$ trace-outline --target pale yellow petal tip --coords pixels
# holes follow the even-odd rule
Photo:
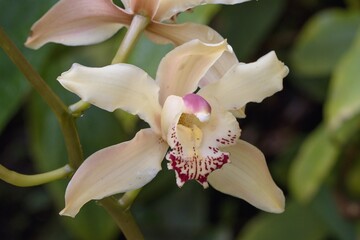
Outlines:
[[[271,206],[267,206],[269,207],[266,211],[273,213],[279,214],[284,212],[285,210],[285,197],[283,193],[280,189],[278,189],[279,191],[277,195],[276,197],[275,195],[274,201],[273,201]]]
[[[288,75],[290,70],[289,70],[288,66],[286,66],[284,62],[283,62],[278,59],[276,54],[275,51],[272,51],[268,54],[270,55],[275,58],[276,58],[277,62],[278,60],[279,65],[282,69],[282,75],[281,73],[282,78],[284,78]]]
[[[70,69],[69,70],[62,73],[61,74],[61,75],[57,77],[57,81],[59,81],[65,88],[65,86],[67,82],[71,83],[72,82],[72,78],[74,78],[74,76],[77,72],[76,71],[82,67],[84,67],[83,66],[77,63],[73,63]]]
[[[64,216],[66,216],[74,218],[77,214],[79,211],[80,210],[70,209],[67,207],[66,207],[61,211],[60,211],[59,215]]]
[[[43,41],[39,36],[39,34],[35,33],[36,32],[32,30],[34,29],[31,29],[24,45],[28,48],[36,50],[43,46],[43,45],[47,43]]]
[[[288,75],[290,71],[288,67],[283,63],[284,64],[283,71],[283,76],[284,78]]]
[[[29,36],[24,44],[27,48],[33,49],[35,50],[39,49],[42,45],[38,44],[37,45],[35,41],[34,43],[34,38],[30,36]]]

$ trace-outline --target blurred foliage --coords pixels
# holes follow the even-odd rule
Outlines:
[[[295,197],[302,202],[308,202],[318,190],[322,184],[326,176],[328,176],[334,164],[339,153],[336,145],[331,140],[327,131],[321,126],[311,133],[300,148],[297,156],[293,161],[290,171],[289,187]]]
[[[161,171],[155,179],[143,189],[133,207],[133,211],[147,239],[332,239],[351,240],[360,238],[360,53],[360,4],[358,0],[275,0],[271,1],[259,0],[232,6],[202,6],[179,16],[178,22],[190,21],[208,23],[223,35],[233,47],[240,61],[249,62],[272,50],[276,51],[280,57],[290,68],[290,75],[286,78],[284,90],[260,104],[247,106],[247,119],[241,120],[242,138],[254,144],[264,151],[275,179],[287,193],[287,205],[285,213],[278,215],[263,213],[242,201],[209,189],[205,191],[198,184],[191,182],[178,190],[172,171]],[[22,173],[44,172],[66,164],[66,152],[59,127],[54,116],[37,94],[32,92],[25,79],[0,50],[0,163]],[[67,181],[63,180],[45,186],[21,189],[0,182],[1,215],[0,219],[2,239],[121,239],[121,235],[105,212],[93,202],[87,205],[74,220],[56,215],[64,205],[63,197]],[[23,0],[20,5],[12,1],[0,0],[0,24],[19,47],[27,58],[60,97],[69,105],[79,100],[60,86],[55,79],[75,62],[90,66],[101,66],[109,64],[123,36],[123,30],[107,41],[93,46],[71,47],[49,44],[36,51],[26,49],[23,45],[31,25],[57,1],[37,1]],[[143,122],[121,111],[112,114],[92,107],[77,121],[85,157],[106,146],[130,139]],[[142,37],[128,61],[142,68],[154,77],[161,58],[171,49],[172,45],[158,46]]]

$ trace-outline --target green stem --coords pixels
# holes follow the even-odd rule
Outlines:
[[[120,198],[119,203],[122,208],[126,210],[129,210],[132,204],[140,192],[141,190],[141,188],[135,190],[127,192]]]
[[[111,197],[107,197],[99,201],[100,203],[111,216],[122,231],[126,238],[126,239],[131,240],[140,240],[144,239],[144,238],[137,224],[130,211],[127,210],[122,207],[115,198]]]
[[[40,174],[32,175],[26,175],[18,173],[14,171],[12,171],[6,168],[2,165],[0,163],[0,179],[10,184],[20,187],[27,187],[40,185],[54,181],[69,176],[73,171],[71,167],[69,165],[65,165],[64,167],[48,172]]]
[[[84,101],[81,100],[76,103],[69,106],[69,110],[71,114],[75,117],[80,117],[84,112],[86,110],[91,106],[90,104]]]
[[[132,20],[131,24],[128,29],[124,38],[122,41],[120,46],[113,60],[112,59],[112,64],[124,62],[128,57],[131,51],[134,47],[141,34],[148,25],[150,23],[150,19],[141,15],[135,15]]]
[[[77,169],[81,164],[83,160],[83,156],[79,138],[75,124],[74,116],[80,114],[89,107],[88,103],[81,101],[73,105],[68,109],[52,90],[48,86],[38,73],[32,67],[26,60],[21,53],[0,28],[0,45],[14,63],[26,77],[32,85],[54,112],[60,124],[64,137],[69,157],[70,164],[72,168]],[[128,209],[136,197],[138,192],[124,195],[131,197],[126,200],[126,204],[122,205],[112,197],[110,197],[100,200],[101,204],[112,217],[123,232],[127,239],[144,239],[144,238],[131,213]],[[150,21],[147,17],[135,15],[129,28],[112,62],[113,64],[123,62],[129,55],[139,37]]]
[[[0,45],[8,56],[24,75],[33,87],[54,112],[60,124],[64,137],[67,149],[70,164],[72,168],[77,169],[80,165],[82,163],[83,157],[82,151],[74,119],[68,111],[67,107],[52,90],[45,82],[39,74],[33,68],[25,58],[20,51],[5,34],[2,28],[0,28]]]

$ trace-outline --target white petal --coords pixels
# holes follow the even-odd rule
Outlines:
[[[178,46],[195,39],[197,39],[205,43],[218,43],[224,40],[222,36],[213,29],[205,25],[192,23],[176,24],[166,24],[154,22],[151,22],[148,26],[145,32],[150,39],[156,43],[160,44],[164,44],[171,43]]]
[[[211,83],[214,83],[218,81],[235,65],[239,64],[238,60],[234,52],[232,51],[226,51],[228,52],[224,52],[222,56],[218,59],[201,80],[198,87],[202,88],[207,85]]]
[[[229,110],[237,110],[243,107],[250,102],[260,102],[265,98],[272,95],[276,92],[281,90],[283,78],[288,74],[289,70],[282,62],[278,60],[275,52],[271,52],[254,62],[249,64],[242,64],[240,63],[229,70],[221,80],[215,83],[207,85],[198,92],[198,94],[206,98],[214,98],[224,107]]]
[[[194,39],[198,39],[205,43],[218,43],[224,40],[223,37],[211,28],[205,25],[197,24],[193,23],[177,24],[167,24],[155,23],[153,22],[147,27],[146,32],[147,36],[153,41],[159,44],[164,44],[171,43],[175,45],[181,45],[185,43]],[[239,63],[233,51],[225,51],[222,55],[212,66],[200,82],[198,86],[202,87],[210,83],[216,82],[221,79],[224,74],[233,66]]]
[[[85,45],[97,43],[109,38],[125,25],[129,25],[132,17],[114,4],[109,0],[60,0],[39,20],[32,26],[30,35],[25,44],[28,47],[36,49],[49,42],[53,42],[68,45]]]
[[[244,2],[249,0],[179,0],[161,0],[161,3],[158,10],[156,15],[155,20],[160,21],[162,21],[170,19],[170,18],[178,13],[186,11],[188,9],[195,7],[199,5],[208,4],[235,4]]]
[[[181,115],[185,110],[185,107],[184,102],[182,98],[177,96],[169,96],[166,100],[163,107],[161,115],[161,126],[162,136],[165,141],[168,137],[168,133],[171,127],[175,126],[178,122]]]
[[[93,68],[82,66],[78,64],[74,64],[71,69],[60,76],[58,80],[65,88],[81,97],[85,101],[97,106],[108,111],[113,111],[119,108],[124,110],[132,114],[135,114],[150,124],[150,125],[156,132],[160,133],[160,122],[161,108],[158,102],[158,96],[159,88],[151,77],[145,72],[139,68],[128,64],[116,64],[107,66],[100,68]]]
[[[133,140],[126,142],[103,149],[90,156],[80,167],[76,172],[70,182],[66,190],[65,199],[66,205],[60,214],[74,217],[83,205],[89,201],[95,199],[100,199],[115,194],[129,191],[140,188],[152,180],[161,169],[161,163],[168,147],[166,143],[161,140],[161,138],[150,129],[145,129],[138,132]]]
[[[264,156],[257,148],[246,142],[240,140],[237,144],[226,149],[224,149],[230,153],[230,163],[225,165],[220,169],[213,172],[208,176],[208,180],[211,186],[224,193],[243,199],[256,207],[265,211],[276,213],[280,213],[284,211],[285,203],[285,199],[283,193],[275,184],[268,170]]]
[[[202,128],[203,134],[202,151],[209,151],[208,146],[219,148],[225,148],[222,150],[227,151],[227,147],[235,144],[239,138],[241,130],[240,129],[239,124],[234,116],[229,112],[224,110],[215,102],[211,102],[212,111],[210,119],[207,123],[204,124]]]
[[[196,90],[200,80],[208,70],[227,48],[228,46],[225,40],[217,44],[206,44],[198,40],[193,40],[176,48],[170,52],[162,59],[157,72],[157,81],[160,87],[159,100],[160,104],[163,104],[168,96],[171,95],[183,96]]]

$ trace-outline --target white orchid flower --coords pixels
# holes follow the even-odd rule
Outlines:
[[[251,64],[238,63],[217,81],[204,85],[197,91],[199,82],[215,62],[227,51],[231,51],[226,41],[216,44],[206,44],[196,39],[176,48],[167,54],[160,63],[155,82],[147,73],[135,66],[127,64],[116,64],[98,68],[92,68],[74,64],[70,70],[62,74],[58,79],[65,88],[81,97],[81,99],[108,111],[122,109],[132,114],[136,114],[150,125],[150,128],[140,130],[132,140],[103,149],[88,157],[76,172],[68,185],[65,196],[66,205],[61,215],[75,216],[84,204],[93,199],[101,199],[107,196],[140,188],[152,180],[161,169],[161,163],[165,155],[168,162],[168,168],[175,171],[177,185],[181,187],[187,180],[195,180],[206,188],[210,185],[221,192],[243,199],[262,210],[278,213],[284,210],[284,195],[274,182],[269,172],[263,155],[260,150],[245,141],[239,140],[240,132],[239,124],[231,111],[241,110],[248,102],[258,102],[282,89],[282,80],[288,73],[288,68],[278,60],[275,53],[271,52]]]
[[[151,21],[146,30],[146,34],[153,40],[158,43],[171,43],[178,45],[193,39],[199,39],[205,42],[210,43],[218,42],[221,37],[217,32],[207,26],[192,23],[180,24],[167,24],[168,21],[180,13],[196,6],[206,4],[235,4],[244,2],[249,0],[145,0],[121,0],[124,8],[115,5],[112,0],[60,0],[40,19],[32,26],[30,35],[25,44],[29,48],[37,49],[49,42],[53,42],[71,46],[95,44],[103,41],[114,35],[119,29],[129,26],[134,16],[139,15],[146,17]]]

